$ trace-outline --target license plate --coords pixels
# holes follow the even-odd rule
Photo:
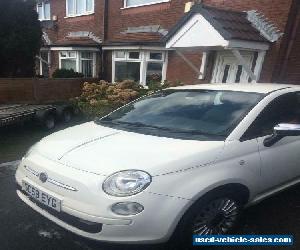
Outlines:
[[[58,199],[46,193],[31,185],[24,181],[22,183],[22,188],[29,196],[46,206],[59,212],[60,212],[61,208],[61,201]]]

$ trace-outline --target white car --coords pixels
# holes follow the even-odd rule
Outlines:
[[[210,84],[171,88],[140,99],[125,106],[100,119],[60,131],[43,139],[31,148],[22,160],[16,172],[17,194],[30,207],[57,224],[79,235],[99,241],[141,243],[158,243],[168,241],[172,235],[178,236],[181,241],[192,241],[192,234],[225,234],[233,228],[243,208],[260,201],[284,189],[300,182],[300,88],[292,85],[268,84]]]

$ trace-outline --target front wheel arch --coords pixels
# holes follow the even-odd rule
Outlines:
[[[203,197],[209,196],[215,193],[219,193],[228,192],[232,193],[235,197],[243,206],[247,204],[249,200],[250,196],[250,192],[248,188],[244,185],[239,183],[229,183],[231,184],[226,184],[215,188],[209,191],[196,200],[192,206],[199,200],[205,198]]]
[[[250,192],[248,188],[245,185],[237,183],[232,183],[230,184],[226,184],[215,188],[207,192],[196,200],[185,212],[179,221],[173,234],[170,240],[170,242],[175,241],[173,242],[178,242],[178,241],[174,239],[178,239],[182,238],[181,235],[181,230],[182,228],[189,219],[189,215],[202,204],[206,202],[204,201],[208,201],[213,197],[221,197],[222,195],[226,196],[230,195],[230,197],[234,198],[239,204],[242,209],[248,202],[250,196]]]

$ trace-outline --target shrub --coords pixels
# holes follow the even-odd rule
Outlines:
[[[76,72],[72,69],[56,69],[53,74],[52,77],[55,78],[81,78],[85,76],[81,73]]]
[[[82,93],[79,97],[72,99],[72,102],[86,115],[91,118],[98,116],[100,117],[105,115],[117,108],[126,104],[144,95],[150,94],[157,90],[160,90],[164,88],[176,86],[181,85],[178,81],[177,83],[165,82],[162,84],[159,82],[153,82],[148,86],[149,88],[147,89],[131,80],[125,80],[121,82],[115,83],[109,83],[101,79],[101,81],[97,83],[93,83],[85,82],[83,85]]]

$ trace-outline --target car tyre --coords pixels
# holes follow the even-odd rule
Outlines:
[[[186,248],[192,246],[192,235],[223,235],[232,232],[235,228],[240,218],[243,206],[239,198],[233,192],[223,191],[218,191],[216,192],[207,194],[198,200],[184,215],[180,221],[174,234],[171,240],[175,242],[177,246],[179,245]]]

